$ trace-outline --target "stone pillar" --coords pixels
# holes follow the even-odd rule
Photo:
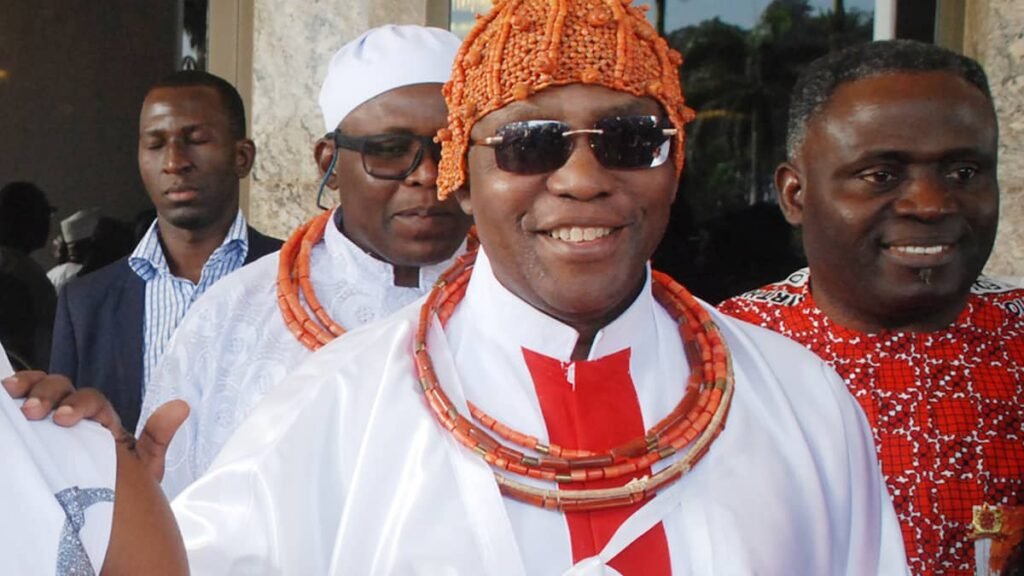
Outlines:
[[[972,0],[967,3],[964,42],[965,53],[982,63],[987,72],[1000,126],[999,173],[1001,192],[1001,214],[996,245],[985,272],[994,276],[1024,277],[1024,4],[1018,0]]]
[[[251,223],[265,233],[282,238],[303,221],[317,213],[316,196],[319,179],[313,156],[313,143],[326,133],[317,103],[320,85],[325,75],[329,59],[341,46],[369,28],[389,23],[402,24],[426,24],[429,0],[324,0],[281,2],[277,0],[255,0],[252,69],[252,131],[258,150],[250,188],[248,217]]]

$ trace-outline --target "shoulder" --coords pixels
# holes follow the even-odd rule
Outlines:
[[[265,235],[249,225],[247,228],[249,254],[246,261],[252,262],[261,257],[280,249],[283,244],[281,240]]]
[[[417,327],[422,298],[380,321],[367,324],[351,330],[329,343],[312,355],[312,360],[328,366],[336,360],[352,360],[364,365],[371,364],[382,355],[383,351],[396,346],[408,348],[403,350],[402,358],[411,357],[413,335]],[[346,367],[354,365],[354,363],[346,363]],[[380,362],[386,362],[385,358],[380,358]]]
[[[342,414],[347,414],[345,426],[360,429],[356,422],[368,417],[373,412],[372,407],[381,395],[390,394],[401,388],[402,394],[415,390],[416,373],[412,360],[412,336],[417,326],[418,308],[412,307],[399,312],[385,320],[350,331],[309,355],[289,372],[284,379],[271,388],[234,434],[217,459],[221,463],[230,447],[260,443],[267,446],[276,444],[295,432],[295,426],[304,426],[303,422],[316,422],[320,433],[332,426]],[[261,430],[256,441],[242,440],[247,429]]]
[[[385,381],[395,380],[394,376],[408,373],[411,381],[415,381],[415,370],[412,360],[412,343],[419,316],[419,305],[413,304],[379,322],[371,323],[347,332],[311,354],[293,370],[271,394],[289,394],[280,390],[295,384],[301,388],[314,389],[307,397],[319,401],[333,401],[342,393],[351,401],[373,397],[380,393]]]
[[[760,325],[766,325],[766,316],[783,310],[794,309],[805,302],[808,293],[810,274],[808,268],[795,271],[784,280],[766,285],[759,288],[728,299],[718,305],[718,310],[731,316]]]
[[[209,306],[216,300],[223,304],[228,302],[244,306],[245,302],[234,302],[234,299],[253,296],[257,297],[265,293],[276,295],[276,285],[279,257],[280,252],[274,251],[259,258],[231,272],[215,283],[197,300],[196,305]]]
[[[771,330],[713,312],[713,317],[726,338],[736,377],[737,394],[744,394],[750,401],[778,414],[780,406],[789,406],[784,410],[802,425],[817,422],[827,428],[829,420],[840,417],[845,419],[857,414],[859,409],[841,377],[823,360],[799,343]]]
[[[971,294],[976,297],[988,303],[994,304],[1009,314],[1024,319],[1024,287],[1002,280],[982,276],[971,286]]]
[[[1017,297],[1024,293],[1024,286],[1008,280],[984,276],[980,276],[972,285],[970,290],[972,294],[986,296],[991,295],[1012,294],[1016,293]]]
[[[716,322],[728,341],[735,340],[735,345],[729,342],[731,352],[748,357],[756,356],[759,361],[771,366],[776,366],[782,371],[799,368],[808,368],[812,370],[819,370],[826,364],[820,358],[801,344],[775,331],[726,314],[719,310],[711,312]]]
[[[120,285],[131,283],[145,284],[142,279],[138,277],[128,264],[128,258],[124,257],[87,275],[74,278],[64,285],[62,292],[64,298],[75,300],[84,299],[101,298],[110,294],[110,290]]]
[[[278,252],[273,252],[230,273],[215,283],[189,308],[175,333],[168,355],[177,350],[179,342],[206,345],[209,341],[231,338],[233,334],[240,334],[250,331],[256,336],[269,328],[268,323],[279,317],[276,287]]]

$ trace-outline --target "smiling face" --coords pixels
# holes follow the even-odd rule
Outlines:
[[[572,154],[564,165],[550,172],[527,176],[503,171],[496,166],[493,148],[472,145],[469,154],[469,189],[457,192],[464,209],[473,213],[480,238],[501,284],[537,309],[582,331],[599,329],[619,315],[634,300],[645,279],[645,265],[664,234],[678,182],[671,161],[652,169],[612,170],[599,164],[583,135],[576,135]],[[578,84],[551,88],[485,116],[473,127],[472,138],[475,142],[494,135],[501,126],[515,121],[558,120],[575,129],[591,128],[598,120],[613,116],[646,115],[664,116],[657,102],[599,86]]]
[[[867,331],[889,328],[932,330],[948,325],[962,309],[969,291],[991,252],[998,218],[997,153],[997,127],[992,105],[978,89],[956,76],[939,72],[921,73],[889,73],[847,83],[836,89],[823,110],[808,123],[806,138],[791,165],[782,165],[775,178],[787,220],[802,227],[805,249],[812,273],[812,293],[822,309],[841,325]]]
[[[205,86],[158,87],[147,94],[141,111],[138,156],[140,173],[150,198],[157,210],[160,221],[182,229],[199,230],[234,219],[237,212],[239,180],[248,174],[255,156],[255,148],[251,140],[235,137],[229,123],[228,114],[218,93],[213,88]]]
[[[394,265],[417,267],[440,262],[450,257],[462,242],[472,220],[461,211],[454,199],[438,201],[436,184],[438,159],[425,148],[419,166],[402,180],[379,179],[367,173],[359,151],[340,149],[334,177],[329,180],[330,187],[338,190],[341,204],[344,234],[362,249]],[[360,137],[393,134],[417,135],[430,138],[446,125],[447,111],[439,84],[419,84],[394,89],[377,96],[356,108],[342,122],[340,128],[345,136]],[[323,140],[317,147],[317,159],[323,171],[329,165],[333,148]]]

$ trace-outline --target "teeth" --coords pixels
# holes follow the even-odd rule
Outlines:
[[[607,236],[613,231],[609,228],[581,227],[563,227],[549,231],[550,237],[560,240],[570,242],[575,242],[592,241]]]
[[[893,249],[897,251],[909,254],[922,255],[929,255],[938,254],[942,252],[946,249],[946,245],[938,245],[936,246],[894,246]]]

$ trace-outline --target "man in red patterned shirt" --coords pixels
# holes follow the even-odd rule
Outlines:
[[[728,300],[719,307],[727,313],[782,333],[804,344],[838,370],[863,408],[873,428],[883,470],[901,522],[913,574],[987,574],[987,546],[995,546],[999,539],[974,544],[973,508],[987,503],[1006,513],[1024,502],[1024,290],[979,276],[992,250],[998,217],[997,122],[984,71],[976,62],[938,47],[905,41],[864,44],[813,62],[794,88],[787,140],[788,161],[777,169],[775,181],[786,220],[801,229],[809,267],[780,282]]]

